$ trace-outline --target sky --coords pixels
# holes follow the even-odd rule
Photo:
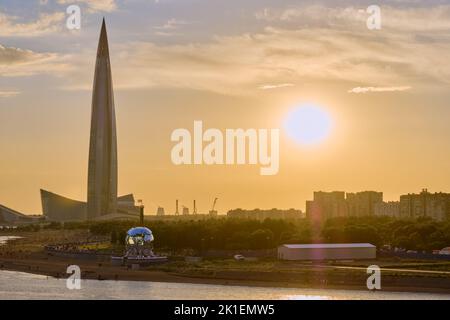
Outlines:
[[[208,212],[215,197],[219,198],[217,209],[222,213],[233,208],[303,208],[314,191],[383,191],[385,200],[398,200],[400,195],[427,188],[431,191],[450,191],[450,125],[450,1],[393,0],[389,1],[185,0],[0,0],[0,204],[25,213],[42,213],[39,188],[80,200],[86,199],[91,100],[96,50],[102,17],[106,18],[112,66],[117,123],[120,194],[132,193],[145,204],[150,215],[160,206],[172,214],[176,199],[192,209],[192,201],[196,199],[199,212]],[[178,128],[193,130],[194,120],[202,120],[204,128],[280,129],[280,167],[277,175],[262,176],[256,165],[174,165],[171,160],[171,133]],[[289,115],[303,105],[312,105],[330,117],[330,132],[319,143],[304,144],[290,136],[284,126]],[[81,30],[68,30],[66,8],[73,3],[81,7]],[[381,30],[369,30],[366,22],[370,15],[366,10],[371,4],[381,7]]]

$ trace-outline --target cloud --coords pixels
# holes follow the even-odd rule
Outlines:
[[[169,19],[164,25],[152,27],[156,30],[155,35],[162,36],[178,36],[182,35],[182,33],[176,32],[182,26],[189,24],[190,23],[180,20],[179,20],[172,18],[173,19]]]
[[[116,10],[117,8],[117,4],[115,0],[58,0],[59,5],[60,4],[65,4],[69,5],[70,4],[81,3],[85,4],[88,8],[90,12],[111,12]]]
[[[188,24],[187,22],[180,20],[179,20],[172,18],[173,19],[169,19],[164,25],[154,27],[154,29],[163,30],[172,30],[180,28],[178,27],[180,26]]]
[[[20,18],[13,16],[9,16],[1,12],[0,13],[0,36],[5,37],[30,37],[39,36],[55,32],[61,29],[62,23],[65,17],[64,12],[60,12],[49,14],[41,14],[37,20],[32,22],[22,23],[18,22]]]
[[[293,24],[297,26],[312,27],[347,28],[354,28],[359,29],[366,28],[366,23],[370,14],[366,12],[367,6],[334,7],[317,4],[318,5],[302,5],[286,9],[276,8],[265,8],[255,13],[255,17],[260,20],[268,21],[273,23],[278,22],[288,24]],[[450,5],[426,5],[422,7],[417,6],[408,8],[403,7],[381,6],[382,29],[402,31],[450,31]]]
[[[24,50],[19,48],[0,46],[0,76],[9,77],[28,76],[38,74],[52,74],[58,76],[62,75],[62,73],[71,69],[71,68],[67,60],[68,56],[63,56],[56,53],[39,53],[29,50]]]
[[[282,84],[269,84],[260,86],[259,89],[264,90],[276,89],[281,88],[292,87],[295,85],[291,83],[284,83]]]
[[[119,89],[153,88],[184,88],[209,91],[230,95],[240,95],[257,94],[262,90],[276,89],[280,85],[303,83],[338,83],[347,85],[351,88],[357,82],[360,86],[359,92],[371,87],[368,92],[381,92],[379,88],[390,88],[379,84],[400,84],[405,83],[414,88],[432,85],[445,87],[450,84],[450,59],[442,52],[450,52],[450,37],[447,32],[429,31],[429,25],[422,30],[413,33],[396,30],[369,31],[364,24],[359,28],[349,27],[344,23],[335,28],[323,27],[318,20],[317,24],[311,23],[309,28],[287,25],[268,26],[259,32],[225,36],[218,36],[199,42],[177,44],[169,43],[137,42],[118,44],[112,44],[111,56],[115,79],[115,87]],[[92,71],[86,63],[95,58],[95,53],[89,52],[75,65],[80,65],[71,77],[68,87],[75,88],[86,88],[91,81]],[[167,23],[162,30],[171,30],[174,24]],[[342,16],[352,13],[343,8]],[[417,16],[409,10],[405,9],[406,14]],[[446,23],[433,21],[434,26]],[[292,19],[292,13],[284,19]],[[437,9],[432,12],[445,12]],[[313,7],[309,12],[315,12]]]
[[[0,98],[5,98],[14,97],[20,94],[20,92],[18,91],[4,91],[0,90]]]
[[[376,92],[374,93],[385,92],[391,92],[406,91],[411,89],[411,87],[409,86],[398,86],[396,87],[356,87],[348,91],[348,93],[357,93],[355,94],[363,93]]]
[[[0,10],[0,37],[31,37],[40,36],[61,31],[65,26],[66,15],[65,10],[52,13],[43,13],[34,21],[21,22],[20,17],[8,15]],[[76,3],[81,3],[86,5],[89,13],[100,12],[111,12],[117,9],[117,5],[115,0],[57,0],[57,3],[64,5],[70,5]],[[48,0],[40,0],[39,5],[44,6],[48,4]]]
[[[265,32],[226,37],[215,37],[211,42],[176,45],[160,45],[142,42],[133,44],[122,52],[118,61],[119,84],[124,87],[150,87],[154,86],[173,87],[184,87],[200,90],[208,90],[228,94],[232,93],[239,94],[252,91],[262,83],[273,84],[288,84],[309,81],[326,81],[360,83],[368,87],[375,87],[382,83],[396,83],[407,82],[412,85],[433,83],[437,84],[450,84],[450,62],[441,52],[450,52],[450,43],[443,41],[432,47],[427,43],[421,43],[408,35],[387,34],[383,36],[375,35],[371,32],[351,33],[337,30],[311,29],[292,30],[276,28],[266,28]]]

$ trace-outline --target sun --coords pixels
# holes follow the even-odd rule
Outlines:
[[[294,108],[287,116],[284,123],[284,127],[287,135],[297,142],[303,145],[315,145],[324,141],[330,134],[332,127],[332,121],[330,115],[326,112],[324,108],[313,104],[307,104]]]

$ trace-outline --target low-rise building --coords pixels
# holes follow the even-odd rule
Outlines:
[[[301,210],[291,209],[285,210],[277,209],[265,210],[257,209],[251,210],[236,209],[228,211],[227,215],[228,217],[241,218],[261,220],[268,219],[299,219],[305,217]]]
[[[163,207],[159,207],[158,206],[156,215],[159,216],[165,216],[165,211]]]
[[[73,200],[41,189],[41,197],[43,214],[48,221],[62,222],[81,221],[87,221],[87,203],[82,201]],[[115,219],[135,219],[139,218],[140,209],[135,204],[134,196],[131,194],[123,196],[117,198],[117,212],[106,213],[102,216],[96,218],[96,220]]]
[[[0,225],[5,225],[5,226],[9,225],[22,224],[40,222],[44,221],[44,217],[42,216],[38,216],[26,215],[24,214],[9,208],[2,205],[0,205]]]

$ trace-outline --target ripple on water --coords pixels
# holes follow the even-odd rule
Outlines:
[[[10,271],[0,271],[0,299],[124,299],[171,300],[175,299],[184,300],[209,300],[213,299],[232,300],[332,300],[353,300],[366,299],[403,300],[426,299],[441,299],[450,300],[450,294],[403,293],[397,292],[376,292],[349,290],[304,289],[292,288],[274,288],[239,286],[173,283],[124,281],[110,281],[82,280],[82,290],[67,290],[65,279],[57,279],[50,277]]]

